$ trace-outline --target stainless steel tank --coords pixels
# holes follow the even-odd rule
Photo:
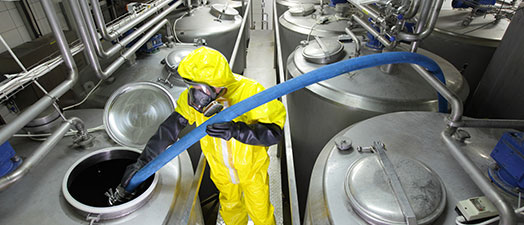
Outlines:
[[[177,39],[182,42],[191,43],[199,39],[204,40],[207,45],[219,51],[228,59],[230,59],[241,24],[242,18],[236,10],[231,7],[219,4],[200,6],[192,10],[190,14],[186,14],[182,17],[175,20],[173,27]],[[233,71],[237,73],[242,73],[245,67],[245,63],[246,45],[242,44],[241,43]]]
[[[226,4],[230,7],[235,8],[233,9],[237,10],[242,16],[244,11],[243,12],[242,5],[243,5],[242,0],[208,0],[208,4],[210,5],[217,4],[221,4],[226,5]],[[246,5],[247,5],[247,2],[243,3]]]
[[[339,131],[356,122],[381,114],[398,111],[437,111],[437,94],[416,71],[406,64],[398,64],[393,66],[391,73],[383,72],[381,68],[375,67],[344,74],[334,78],[311,85],[288,95],[288,109],[293,147],[298,154],[295,155],[295,165],[300,206],[304,210],[306,195],[312,168],[317,156],[329,139]],[[299,46],[288,59],[287,66],[287,77],[292,78],[331,63],[355,56],[355,46],[354,42],[346,43],[340,43],[336,37],[319,39],[323,42],[323,50],[315,40],[304,46]],[[448,62],[442,58],[423,49],[419,49],[419,53],[429,57],[436,61],[443,71],[446,79],[447,86],[464,100],[467,96],[469,89],[461,74]],[[375,51],[362,46],[361,55],[375,54]],[[394,51],[408,51],[410,46],[401,44]]]
[[[406,224],[393,190],[387,181],[386,174],[381,164],[388,158],[397,175],[401,185],[416,216],[417,224],[425,224],[444,225],[455,224],[455,220],[458,215],[455,211],[456,204],[460,201],[484,195],[451,154],[440,133],[446,128],[444,121],[447,114],[432,112],[398,112],[377,116],[348,127],[334,136],[324,147],[315,164],[311,179],[304,224],[322,225],[327,224]],[[488,156],[504,132],[512,130],[484,128],[460,128],[471,136],[461,145],[460,150],[465,153],[488,178],[488,168],[496,162]],[[365,148],[378,141],[384,143],[386,151],[367,152]],[[518,198],[505,193],[502,189],[498,189],[499,193],[511,203],[516,203]],[[344,151],[337,148],[342,142],[351,143],[352,149]],[[358,146],[364,147],[362,151],[357,151]]]
[[[453,9],[449,6],[445,5],[441,11],[435,28],[429,37],[422,41],[422,47],[444,58],[450,62],[461,71],[470,86],[472,94],[475,90],[486,69],[510,22],[508,18],[503,18],[495,22],[494,15],[490,14],[483,16],[475,16],[468,26],[463,26],[463,21],[471,14],[471,10]]]
[[[285,11],[294,6],[297,6],[303,4],[314,4],[319,5],[321,1],[317,0],[276,0],[277,14],[278,17],[280,17]]]
[[[136,199],[121,205],[109,207],[97,205],[100,199],[104,200],[106,196],[89,195],[88,191],[95,191],[97,187],[107,182],[119,183],[119,178],[106,179],[102,176],[123,169],[121,163],[112,164],[113,160],[131,160],[139,155],[139,150],[119,146],[112,141],[104,131],[91,132],[94,137],[93,146],[85,149],[71,146],[71,138],[65,137],[56,146],[30,173],[9,188],[0,193],[0,211],[2,215],[0,219],[0,224],[87,224],[91,222],[98,224],[179,224],[187,205],[188,194],[193,178],[193,169],[187,152],[183,153],[169,163],[159,171],[153,179],[152,185],[144,188],[144,194],[139,195]],[[64,112],[67,117],[79,117],[84,121],[87,128],[102,126],[103,109],[84,109]],[[29,156],[40,143],[14,137],[10,142],[20,156],[25,157]],[[203,224],[200,205],[196,203],[195,216],[192,221],[197,224]],[[100,179],[89,179],[89,173],[81,174],[93,169],[100,169],[100,173],[95,172]],[[102,165],[108,161],[111,165]]]
[[[280,30],[281,34],[280,36],[282,48],[282,55],[283,59],[287,59],[287,58],[303,40],[310,40],[314,39],[314,36],[323,37],[329,37],[341,35],[345,35],[345,28],[350,26],[348,17],[355,11],[347,4],[339,4],[335,7],[324,6],[323,8],[309,4],[302,5],[293,7],[288,10],[279,17]],[[357,34],[364,30],[361,29],[353,31]]]

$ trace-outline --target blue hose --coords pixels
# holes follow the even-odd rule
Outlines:
[[[227,122],[261,105],[307,86],[346,73],[357,70],[388,64],[408,63],[420,65],[436,76],[439,80],[445,84],[445,79],[442,70],[434,61],[427,57],[419,54],[407,52],[389,52],[387,53],[375,54],[363,56],[342,61],[325,66],[292,79],[265,90],[230,107],[224,110],[212,117],[183,137],[146,165],[134,175],[125,189],[129,192],[133,191],[136,187],[174,158],[206,135],[206,127],[211,124]],[[447,101],[439,94],[438,96],[440,112],[447,112]]]

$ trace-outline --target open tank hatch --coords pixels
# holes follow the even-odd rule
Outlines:
[[[158,174],[153,175],[137,188],[135,196],[127,202],[114,206],[110,206],[108,202],[108,197],[104,194],[109,188],[113,189],[118,186],[127,166],[135,162],[140,154],[138,150],[124,147],[111,147],[96,151],[85,156],[78,160],[70,167],[65,176],[62,185],[62,192],[66,200],[77,212],[83,216],[90,215],[99,215],[101,219],[112,219],[128,215],[141,207],[150,199],[155,188],[158,182]]]

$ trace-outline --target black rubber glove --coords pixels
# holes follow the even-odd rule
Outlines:
[[[160,153],[164,152],[167,147],[172,144],[176,141],[180,132],[183,128],[187,126],[188,122],[185,118],[178,113],[174,111],[159,127],[157,131],[149,140],[143,151],[137,160],[137,162],[132,164],[127,167],[121,182],[120,186],[125,188],[135,173],[152,160],[156,158]]]
[[[253,145],[266,146],[270,146],[276,144],[281,140],[282,136],[282,129],[277,125],[273,123],[271,124],[261,123],[251,124],[249,125],[243,122],[231,122],[211,124],[206,127],[206,133],[210,136],[220,138],[227,140],[234,138],[239,141],[245,144]]]

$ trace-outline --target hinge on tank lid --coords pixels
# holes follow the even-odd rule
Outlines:
[[[98,214],[89,214],[86,216],[86,220],[89,221],[89,225],[92,225],[99,221],[100,221],[100,215]]]

